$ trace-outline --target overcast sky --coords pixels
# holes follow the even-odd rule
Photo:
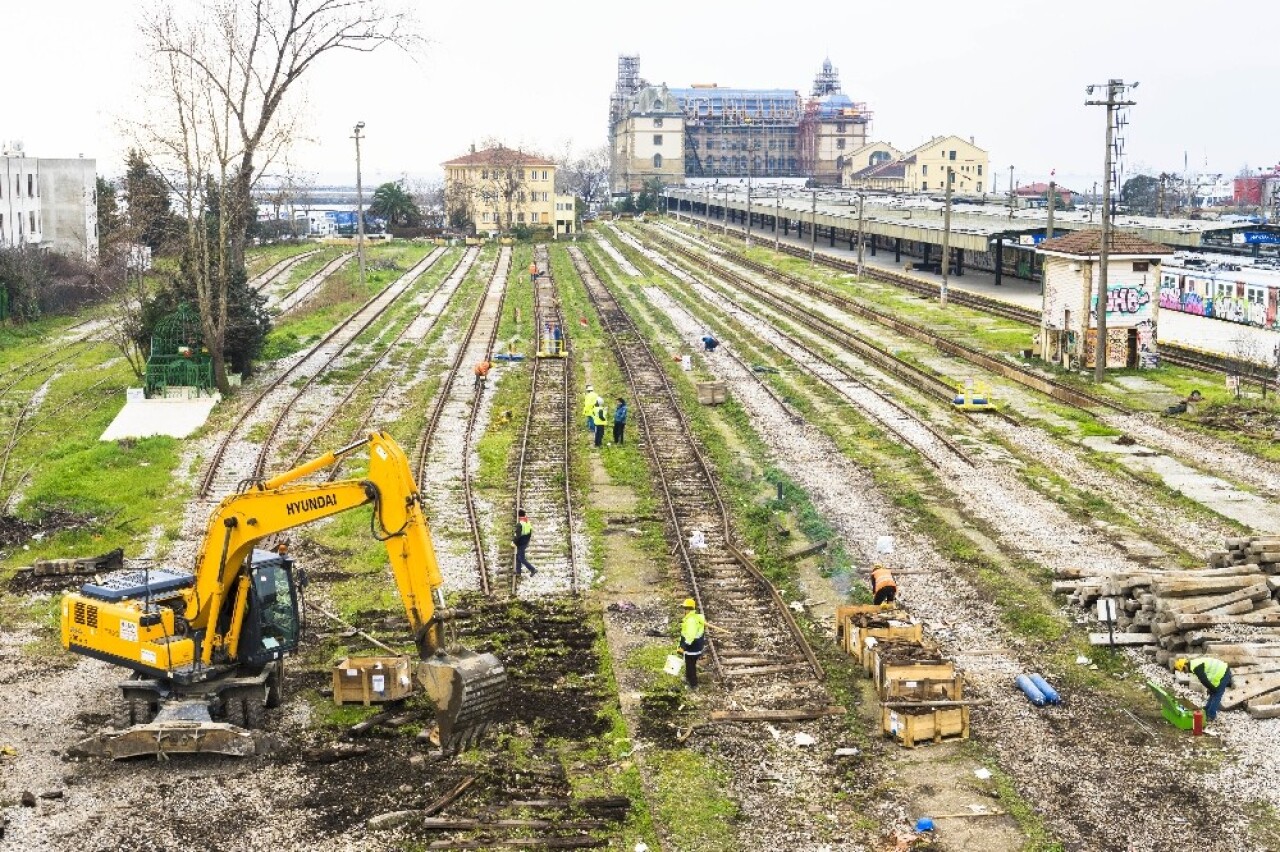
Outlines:
[[[605,143],[608,102],[619,52],[640,54],[642,76],[655,83],[789,88],[806,94],[825,55],[838,67],[845,92],[874,111],[873,135],[905,150],[942,133],[971,137],[986,150],[1004,191],[1012,163],[1018,183],[1047,179],[1052,168],[1062,184],[1084,190],[1102,171],[1104,110],[1085,106],[1085,85],[1115,77],[1140,82],[1126,137],[1126,169],[1182,172],[1185,155],[1191,170],[1227,173],[1280,161],[1280,113],[1274,108],[1280,60],[1273,41],[1280,28],[1280,3],[1252,0],[1215,4],[1185,0],[1080,0],[1047,4],[1002,0],[883,2],[668,2],[489,2],[481,3],[416,2],[427,47],[412,57],[388,48],[374,55],[330,54],[309,75],[304,95],[307,137],[294,154],[298,167],[325,182],[354,183],[353,124],[366,121],[363,156],[366,185],[407,175],[439,176],[439,163],[492,136],[553,155],[570,142],[578,151]],[[9,81],[0,114],[0,140],[23,140],[29,156],[94,157],[106,176],[118,175],[124,152],[118,119],[130,116],[142,84],[136,26],[141,0],[39,0],[6,7],[2,55]]]

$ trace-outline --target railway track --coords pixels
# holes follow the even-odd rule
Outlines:
[[[1162,360],[1178,366],[1223,374],[1251,375],[1265,368],[1261,365],[1244,362],[1240,359],[1173,343],[1160,342],[1159,355]],[[1038,328],[1041,320],[1039,311],[1010,303],[990,296],[953,287],[948,290],[948,302]],[[864,277],[892,284],[931,300],[939,298],[939,285],[904,274],[865,265],[862,271]],[[818,251],[814,256],[823,265],[846,272],[858,272],[856,263]],[[808,250],[781,242],[778,250],[783,253],[808,259]],[[1269,388],[1280,391],[1280,378],[1268,381]]]
[[[663,366],[621,304],[606,287],[580,249],[572,245],[568,250],[606,332],[609,344],[627,380],[639,440],[648,459],[658,497],[665,509],[668,536],[690,592],[710,622],[722,629],[709,637],[708,650],[717,678],[733,688],[749,688],[764,678],[786,681],[790,688],[772,693],[775,699],[794,704],[807,698],[805,684],[817,685],[826,675],[780,595],[745,554],[732,543],[730,517],[709,464],[699,449]]]
[[[348,349],[355,340],[387,311],[421,274],[439,258],[443,250],[436,250],[369,300],[270,382],[236,419],[215,448],[206,467],[197,495],[203,500],[218,500],[262,477],[269,456],[293,407],[302,396]]]
[[[323,282],[335,273],[353,257],[354,253],[347,252],[340,255],[286,293],[274,294],[267,299],[266,308],[275,310],[282,315],[290,313],[299,307],[303,302],[317,291]]]
[[[321,249],[314,249],[281,260],[250,280],[247,285],[254,292],[259,291],[290,271],[296,265],[318,253]]]
[[[925,460],[937,467],[948,454],[971,467],[975,465],[972,455],[952,439],[949,432],[912,411],[891,396],[871,386],[844,366],[825,356],[795,335],[782,330],[766,312],[746,305],[729,295],[698,283],[690,272],[671,264],[655,253],[650,259],[687,283],[714,291],[713,308],[736,314],[740,322],[765,326],[774,346],[798,368],[856,406],[906,443],[918,449]],[[859,337],[854,337],[811,311],[774,299],[740,277],[720,277],[747,289],[751,298],[775,315],[787,316],[820,337],[849,348],[865,361],[882,368],[926,392],[934,391],[950,409],[950,401],[954,392],[951,386]],[[763,389],[789,410],[763,379],[734,353],[732,347],[721,345],[752,375]],[[667,241],[659,240],[660,244],[686,258],[691,256]],[[645,247],[633,243],[632,248],[647,254]]]
[[[503,247],[496,261],[487,288],[456,348],[441,385],[433,400],[423,429],[418,437],[415,454],[415,473],[420,491],[432,507],[431,518],[437,539],[442,539],[443,530],[467,529],[470,540],[468,553],[456,554],[437,543],[437,556],[442,573],[450,562],[454,564],[455,577],[447,585],[452,588],[464,588],[460,581],[464,573],[477,578],[480,591],[492,596],[494,587],[477,510],[472,461],[476,425],[482,406],[483,386],[475,381],[468,367],[489,356],[493,351],[501,318],[512,255],[510,247]],[[457,436],[457,441],[440,441],[447,433]],[[469,570],[459,568],[458,561],[472,563]]]
[[[944,353],[956,357],[1064,403],[1088,411],[1104,410],[1111,413],[1130,414],[1135,413],[1122,405],[1075,388],[1057,380],[1043,376],[907,321],[881,310],[873,308],[794,275],[780,271],[735,252],[724,252],[732,263],[830,304],[837,306],[851,314],[889,328],[905,336],[925,343]],[[723,268],[724,263],[711,260],[709,256],[699,256],[698,262]],[[681,234],[687,241],[689,236]]]
[[[521,434],[516,471],[515,507],[525,509],[536,523],[538,530],[527,551],[530,560],[540,572],[525,582],[528,589],[538,591],[548,587],[567,588],[574,595],[581,593],[577,554],[574,545],[573,504],[571,497],[571,434],[575,424],[568,347],[558,291],[551,269],[546,245],[535,248],[535,260],[542,271],[534,285],[533,339],[535,343],[528,402]],[[512,594],[516,594],[515,549],[506,563]]]

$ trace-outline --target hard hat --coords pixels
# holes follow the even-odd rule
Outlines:
[[[1186,670],[1188,665],[1188,659],[1184,657],[1180,657],[1175,660],[1174,665],[1174,670],[1181,672]]]
[[[683,606],[686,608],[696,608],[696,603],[694,599],[690,598],[684,600]]]
[[[587,384],[586,387],[586,391],[591,391],[594,389],[592,384]]]

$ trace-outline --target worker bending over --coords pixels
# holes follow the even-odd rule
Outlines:
[[[474,369],[475,381],[475,387],[482,391],[486,383],[487,376],[492,366],[492,363],[487,356],[475,365]]]
[[[1204,709],[1207,721],[1215,721],[1225,691],[1232,685],[1232,674],[1228,663],[1214,657],[1202,656],[1188,659],[1184,657],[1176,658],[1174,666],[1177,672],[1191,671],[1210,693]]]
[[[695,599],[689,598],[684,601],[685,614],[681,626],[680,649],[684,655],[685,665],[685,677],[688,687],[692,689],[697,688],[697,662],[705,647],[705,636],[707,625],[705,617],[697,611]]]
[[[883,565],[876,565],[871,574],[872,588],[874,597],[873,602],[877,605],[895,602],[896,598],[897,585],[889,569]]]

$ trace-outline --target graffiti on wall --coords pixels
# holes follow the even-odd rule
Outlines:
[[[1159,366],[1159,358],[1156,345],[1156,328],[1153,320],[1148,319],[1140,322],[1136,327],[1137,359],[1139,368],[1154,368]]]
[[[1230,282],[1231,293],[1218,293],[1215,286],[1221,283],[1214,280],[1170,273],[1162,273],[1159,301],[1160,308],[1267,329],[1280,329],[1280,324],[1277,320],[1277,291],[1273,288],[1253,287],[1254,300],[1243,296],[1246,288],[1242,282]]]
[[[1108,286],[1107,311],[1108,324],[1112,327],[1131,327],[1150,319],[1152,314],[1152,297],[1145,283]],[[1097,311],[1097,296],[1091,299],[1091,320],[1096,323]]]

